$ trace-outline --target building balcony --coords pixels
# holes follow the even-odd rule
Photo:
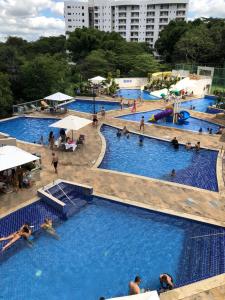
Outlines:
[[[131,22],[131,24],[137,24],[135,23],[139,24],[139,19],[132,19]]]
[[[160,18],[159,21],[159,23],[163,24],[167,24],[168,22],[168,18]]]
[[[165,12],[160,12],[160,16],[168,16],[169,14],[169,12],[167,11],[163,11]]]
[[[136,13],[131,13],[131,18],[135,17],[139,17],[139,13],[134,12]]]
[[[155,16],[155,12],[147,12],[147,17],[150,16]]]
[[[147,5],[147,10],[152,10],[150,9],[154,10],[155,9],[155,5]]]
[[[177,4],[177,9],[186,9],[186,4]]]
[[[118,16],[118,18],[122,18],[120,17],[124,18],[125,17],[126,19],[126,13],[119,13]]]
[[[183,11],[177,11],[176,14],[176,16],[185,16],[185,13],[187,12]]]
[[[150,19],[146,19],[146,23],[149,24],[150,23],[154,23],[155,21],[156,20],[152,18]]]
[[[154,30],[154,25],[146,25],[146,30]]]
[[[131,31],[135,31],[139,30],[139,26],[131,26],[130,29]]]

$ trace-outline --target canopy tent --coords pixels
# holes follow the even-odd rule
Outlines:
[[[58,102],[68,101],[74,99],[74,97],[69,96],[60,92],[58,92],[56,93],[51,95],[44,98],[46,100],[48,100]]]
[[[75,131],[76,131],[92,123],[92,121],[88,119],[78,117],[76,116],[70,115],[50,125],[50,127],[58,128],[69,129],[67,130],[72,130],[72,135],[74,130]]]
[[[97,76],[88,80],[90,81],[94,84],[100,84],[101,82],[106,80],[106,78],[99,76]]]
[[[26,164],[27,163],[37,160],[41,159],[40,158],[25,151],[15,146],[4,146],[0,148],[0,171],[8,170],[9,169]]]

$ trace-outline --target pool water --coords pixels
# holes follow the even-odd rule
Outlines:
[[[49,127],[49,126],[57,121],[57,119],[51,118],[44,118],[22,117],[18,117],[12,119],[0,122],[0,132],[8,134],[12,137],[13,137],[26,142],[35,143],[39,144],[41,136],[43,135],[44,139],[44,143],[47,144],[48,142],[48,136],[51,130],[52,131],[54,132],[55,137],[59,137],[59,129]]]
[[[166,272],[172,275],[177,286],[215,275],[224,272],[224,254],[222,247],[224,240],[224,236],[220,235],[209,238],[192,239],[193,236],[200,236],[206,234],[212,234],[224,232],[222,228],[216,227],[142,209],[111,202],[100,198],[94,197],[93,201],[75,215],[57,227],[57,232],[60,237],[59,241],[43,233],[33,240],[33,248],[25,247],[6,260],[1,261],[0,279],[1,283],[1,298],[5,300],[28,299],[37,300],[53,299],[78,300],[98,300],[100,296],[109,298],[128,294],[128,284],[137,274],[142,277],[141,288],[159,289],[158,277],[160,273]],[[16,220],[17,212],[10,218]]]
[[[203,112],[207,112],[207,108],[210,106],[215,105],[217,101],[215,99],[205,98],[200,98],[202,99],[198,99],[182,102],[181,106],[184,108],[189,109],[193,106],[195,107],[195,111]]]
[[[219,125],[203,120],[197,118],[191,117],[190,118],[186,120],[184,124],[180,125],[181,124],[175,124],[171,122],[167,122],[163,119],[159,120],[155,123],[153,124],[164,126],[176,128],[190,131],[194,131],[198,132],[201,127],[203,131],[204,132],[208,133],[208,128],[212,129],[212,132],[215,133],[219,130]],[[152,115],[156,114],[162,111],[163,110],[154,110],[150,111],[141,113],[136,113],[122,116],[118,117],[118,118],[130,121],[133,121],[140,122],[142,116],[144,116],[146,122],[150,119]],[[147,124],[151,124],[149,121]]]
[[[128,99],[138,99],[140,97],[144,100],[159,100],[159,98],[152,95],[149,92],[138,89],[121,89],[117,92],[117,96],[122,97]]]
[[[180,145],[179,150],[175,150],[170,143],[156,139],[144,137],[143,147],[139,145],[139,135],[135,134],[131,134],[129,139],[122,135],[119,139],[116,134],[117,130],[116,128],[105,125],[100,129],[105,138],[107,146],[105,156],[99,168],[145,176],[158,179],[179,183],[218,192],[216,169],[217,158],[218,152],[209,150],[201,149],[198,153],[194,150],[186,150],[184,146]],[[170,174],[174,168],[176,172],[176,176],[171,178]]]
[[[94,104],[93,100],[77,100],[75,101],[65,105],[68,109],[82,112],[89,113],[93,113],[94,111]],[[104,107],[105,111],[120,109],[120,105],[119,102],[100,101],[95,101],[95,111],[98,112]]]

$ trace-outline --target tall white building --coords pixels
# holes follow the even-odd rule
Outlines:
[[[71,0],[64,2],[64,11],[66,27],[66,32],[74,31],[76,28],[93,27],[103,31],[113,31],[117,32],[128,41],[147,42],[152,48],[159,36],[159,33],[170,21],[175,19],[180,20],[186,20],[187,18],[188,6],[189,0],[93,0],[81,1]]]

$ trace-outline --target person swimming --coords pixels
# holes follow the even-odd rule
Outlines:
[[[143,146],[144,138],[144,136],[140,135],[139,138],[139,146]]]
[[[118,138],[119,137],[120,138],[122,134],[122,133],[121,129],[118,129],[116,134]]]
[[[56,231],[53,227],[53,223],[51,219],[47,218],[44,221],[44,222],[41,226],[42,229],[46,230],[46,232],[47,232],[53,236],[58,239],[60,238],[56,232]]]
[[[173,177],[177,176],[176,175],[176,173],[175,169],[172,169],[170,176]]]
[[[168,290],[172,290],[174,288],[174,284],[172,276],[166,273],[162,273],[164,274],[161,274],[159,278],[161,287],[161,292],[164,292]]]

